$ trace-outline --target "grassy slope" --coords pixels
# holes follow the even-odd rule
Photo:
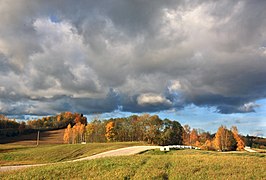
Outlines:
[[[120,143],[91,143],[83,145],[81,144],[76,144],[70,145],[66,144],[56,145],[41,145],[37,147],[35,146],[13,145],[5,144],[7,145],[0,145],[0,166],[7,165],[30,164],[36,164],[52,162],[56,162],[69,160],[87,156],[106,151],[119,148],[137,145],[143,145],[143,143],[137,142],[122,142]]]
[[[12,137],[0,137],[0,144],[6,144],[4,143],[19,145],[36,145],[37,132],[34,133],[23,135]],[[55,130],[41,131],[40,134],[40,139],[39,144],[61,144],[65,143],[63,141],[64,129],[58,129],[60,130]]]
[[[126,157],[117,157],[98,159],[80,162],[59,164],[42,167],[37,167],[19,171],[0,174],[0,179],[51,179],[130,179],[200,179],[262,179],[266,177],[266,159],[264,154],[253,154],[249,153],[231,154],[226,154],[214,152],[209,152],[190,150],[179,150],[164,154],[158,151],[149,152],[144,154]]]

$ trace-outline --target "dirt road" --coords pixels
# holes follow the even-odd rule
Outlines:
[[[254,150],[249,147],[246,147],[243,149],[249,152],[253,153],[258,152]]]
[[[117,156],[125,156],[137,154],[151,149],[156,149],[161,147],[159,146],[134,146],[130,147],[122,148],[105,152],[94,155],[87,157],[74,160],[70,161],[54,163],[41,164],[29,165],[8,166],[4,166],[0,167],[0,172],[8,171],[12,170],[16,170],[24,168],[41,166],[55,164],[70,162],[74,162],[79,161],[88,160],[100,158],[106,157]]]
[[[105,152],[91,156],[83,158],[77,159],[70,162],[72,162],[86,160],[94,159],[99,158],[105,157],[118,156],[125,156],[137,154],[148,150],[153,149],[160,148],[160,146],[132,146],[134,147],[130,147],[122,148]]]

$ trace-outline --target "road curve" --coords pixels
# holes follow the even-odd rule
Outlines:
[[[254,150],[249,147],[246,147],[243,149],[249,152],[253,153],[258,152]]]
[[[105,157],[118,156],[125,156],[137,154],[151,149],[156,149],[161,147],[159,146],[134,146],[130,147],[122,148],[105,152],[101,153],[91,156],[74,160],[67,162],[72,162],[86,160],[94,159],[99,158]]]
[[[137,154],[148,150],[160,148],[160,146],[131,146],[133,147],[119,148],[121,149],[112,150],[94,155],[78,159],[69,161],[54,163],[41,164],[27,165],[9,166],[4,166],[0,167],[0,172],[10,171],[12,170],[16,170],[24,168],[41,166],[55,164],[70,162],[82,161],[87,160],[95,159],[99,158],[117,156],[127,156]]]

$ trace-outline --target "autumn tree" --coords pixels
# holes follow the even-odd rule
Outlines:
[[[70,144],[71,143],[71,139],[72,133],[71,125],[69,124],[65,130],[64,133],[64,138],[63,136],[64,143],[66,143]]]
[[[235,139],[237,143],[237,150],[239,150],[240,151],[244,149],[245,145],[244,141],[243,140],[238,133],[238,130],[236,126],[232,126],[231,130]]]
[[[77,127],[75,126],[73,126],[72,131],[72,135],[71,133],[72,137],[71,135],[72,143],[72,144],[76,144],[77,142],[77,138],[78,134]]]
[[[183,126],[183,130],[184,129],[182,137],[183,137],[183,144],[187,145],[191,145],[190,137],[191,131],[191,130],[190,126],[186,124],[186,125]]]
[[[106,124],[106,130],[105,136],[107,140],[108,141],[113,141],[114,139],[115,134],[114,131],[114,125],[115,125],[113,121],[111,121]]]
[[[80,122],[81,124],[85,124],[86,126],[87,122],[87,118],[82,115],[84,114],[80,114],[76,113],[74,115],[75,118],[74,121],[76,124]]]
[[[220,126],[217,131],[215,137],[214,142],[216,149],[222,151],[235,150],[236,148],[236,142],[234,138],[233,133],[224,126]]]
[[[116,139],[114,140],[121,141],[129,141],[130,139],[130,135],[129,135],[131,127],[131,125],[128,118],[118,118],[114,119],[110,118],[112,119],[108,120],[106,125],[107,125],[109,121],[114,122],[114,126],[112,131],[117,133],[113,134],[113,140]]]
[[[199,139],[199,136],[197,130],[193,128],[190,134],[190,145],[196,145],[196,142],[198,146],[199,141],[198,143]]]
[[[91,137],[93,141],[94,142],[106,142],[106,138],[105,136],[106,130],[106,126],[105,122],[102,121],[97,118],[94,119],[89,123],[92,124],[93,130],[93,134],[92,132]]]
[[[222,151],[226,149],[226,128],[223,126],[221,126],[217,131],[215,137],[214,142],[216,149]]]
[[[80,123],[79,121],[78,123],[73,126],[72,131],[72,143],[80,143],[84,141],[85,139],[85,125]]]
[[[78,125],[79,140],[79,142],[85,142],[85,125],[79,122]]]
[[[94,142],[95,127],[93,123],[88,123],[86,127],[86,132],[85,134],[86,138],[86,142]]]
[[[73,126],[79,122],[86,125],[87,123],[87,118],[85,117],[81,114],[76,113],[72,114],[71,112],[64,112],[54,116],[52,116],[44,117],[40,119],[27,121],[27,123],[31,128],[36,129],[55,129],[66,128],[68,124],[72,124],[70,125]]]
[[[198,134],[199,136],[199,141],[202,145],[203,144],[208,140],[211,140],[212,138],[210,133],[208,132],[202,131],[204,132],[202,132]]]
[[[205,142],[200,148],[204,150],[214,150],[214,148],[211,140],[207,139]]]

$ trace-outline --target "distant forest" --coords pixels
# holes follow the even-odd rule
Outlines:
[[[105,120],[100,120],[99,118],[95,118],[90,122],[88,123],[87,118],[78,113],[64,112],[57,115],[45,117],[35,120],[29,120],[26,122],[18,122],[15,120],[11,120],[3,115],[0,115],[0,137],[19,136],[17,135],[27,134],[41,130],[41,131],[59,129],[65,129],[64,137],[63,138],[65,143],[74,144],[84,142],[106,142],[139,141],[143,141],[150,144],[167,145],[181,144],[199,147],[202,149],[226,151],[231,150],[242,150],[246,146],[258,148],[266,148],[266,138],[239,135],[237,128],[234,126],[229,129],[221,125],[215,134],[211,134],[203,130],[194,129],[187,125],[182,126],[179,122],[167,119],[160,119],[159,116],[155,115],[144,114],[139,116],[135,115],[123,118],[113,118]]]
[[[87,124],[87,118],[82,116],[82,114],[67,112],[63,112],[55,116],[50,116],[44,117],[40,119],[17,122],[15,119],[10,119],[3,115],[0,115],[0,137],[12,137],[24,134],[28,134],[40,130],[40,131],[51,130],[62,129],[66,128],[69,124],[72,126],[79,122],[83,124]]]

